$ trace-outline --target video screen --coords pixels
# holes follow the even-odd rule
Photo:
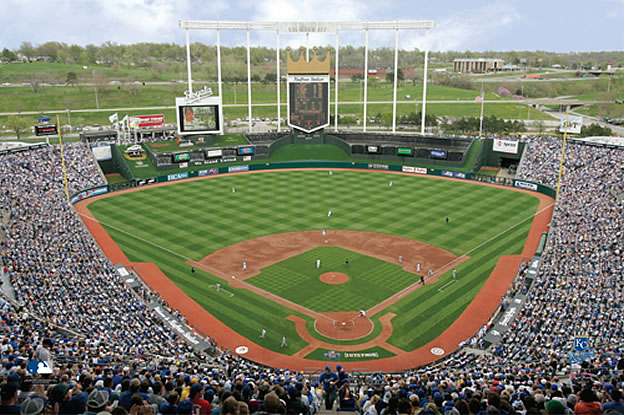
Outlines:
[[[219,116],[218,105],[194,106],[183,106],[185,105],[179,107],[180,131],[183,133],[194,132],[217,131],[219,130]]]

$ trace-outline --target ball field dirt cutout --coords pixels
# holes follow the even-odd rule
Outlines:
[[[338,284],[342,284],[348,281],[349,277],[345,274],[340,272],[327,272],[320,275],[320,281],[325,283],[328,284],[336,285]]]

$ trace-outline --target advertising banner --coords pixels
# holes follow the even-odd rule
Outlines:
[[[218,150],[207,150],[206,152],[206,156],[207,158],[218,157],[222,157],[222,150],[220,149]]]
[[[174,160],[175,162],[186,161],[190,160],[190,153],[176,153],[178,154],[174,154]]]
[[[157,182],[157,178],[156,177],[153,177],[145,179],[140,179],[136,181],[136,186],[142,186],[156,183]]]
[[[185,179],[189,177],[189,173],[187,172],[182,172],[184,173],[179,173],[171,174],[167,175],[167,180],[169,181],[173,181],[183,179]]]
[[[367,152],[370,153],[378,153],[379,151],[379,147],[377,146],[367,146]]]
[[[239,147],[238,150],[238,154],[241,155],[250,155],[254,154],[254,147],[246,146],[248,147]]]
[[[58,133],[57,124],[46,124],[42,125],[36,125],[35,128],[35,134],[36,136],[57,135]]]
[[[406,155],[411,156],[412,154],[412,148],[398,147],[397,150],[397,154],[400,155]]]
[[[369,163],[368,166],[369,169],[388,170],[389,170],[389,166],[387,164]]]
[[[466,174],[462,172],[449,171],[445,170],[441,170],[441,175],[446,177],[450,177],[457,178],[466,179]]]
[[[565,131],[565,125],[567,126],[566,131],[568,133],[577,134],[581,134],[582,122],[582,117],[568,117],[568,125],[566,124],[567,122],[566,118],[562,118],[560,125],[559,132],[564,133]]]
[[[427,169],[425,168],[416,167],[408,166],[402,166],[402,171],[404,172],[422,174],[427,174]]]
[[[444,150],[431,150],[430,153],[430,157],[432,158],[443,159],[447,159],[447,152]]]
[[[129,128],[134,129],[134,128],[155,127],[161,127],[164,123],[164,114],[159,114],[157,115],[128,116],[128,120]]]
[[[97,195],[104,194],[108,192],[108,188],[105,186],[101,187],[100,187],[87,190],[81,192],[75,195],[71,198],[70,199],[70,203],[73,204],[81,200],[83,200]]]
[[[511,154],[517,154],[518,150],[518,141],[505,140],[499,139],[493,139],[493,151],[501,152]]]
[[[230,166],[228,167],[228,171],[229,173],[234,172],[240,172],[249,171],[249,165],[241,165],[239,166]]]
[[[539,190],[537,184],[525,182],[523,181],[515,180],[514,187],[524,189],[535,191]]]
[[[111,160],[112,158],[112,153],[111,148],[109,144],[104,144],[106,145],[100,145],[91,147],[92,152],[96,160],[99,161]]]
[[[215,175],[219,174],[219,172],[218,168],[210,168],[212,169],[199,170],[198,172],[198,176],[204,176]]]

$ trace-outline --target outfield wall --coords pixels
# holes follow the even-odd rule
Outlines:
[[[289,162],[280,162],[239,165],[224,167],[207,167],[192,171],[175,173],[108,185],[98,186],[75,193],[70,199],[70,204],[101,194],[133,187],[139,187],[157,183],[170,182],[192,178],[250,171],[269,170],[317,168],[322,169],[354,169],[409,173],[414,174],[446,177],[459,179],[480,181],[528,190],[544,194],[555,199],[555,190],[545,185],[524,180],[479,177],[468,173],[449,170],[379,163],[326,161],[291,161]]]

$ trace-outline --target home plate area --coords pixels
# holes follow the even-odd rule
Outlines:
[[[326,318],[322,318],[315,321],[315,330],[320,334],[329,338],[345,340],[350,339],[359,339],[367,336],[373,331],[373,324],[369,319],[360,317],[360,314],[357,310],[352,312],[328,312],[322,313]]]

